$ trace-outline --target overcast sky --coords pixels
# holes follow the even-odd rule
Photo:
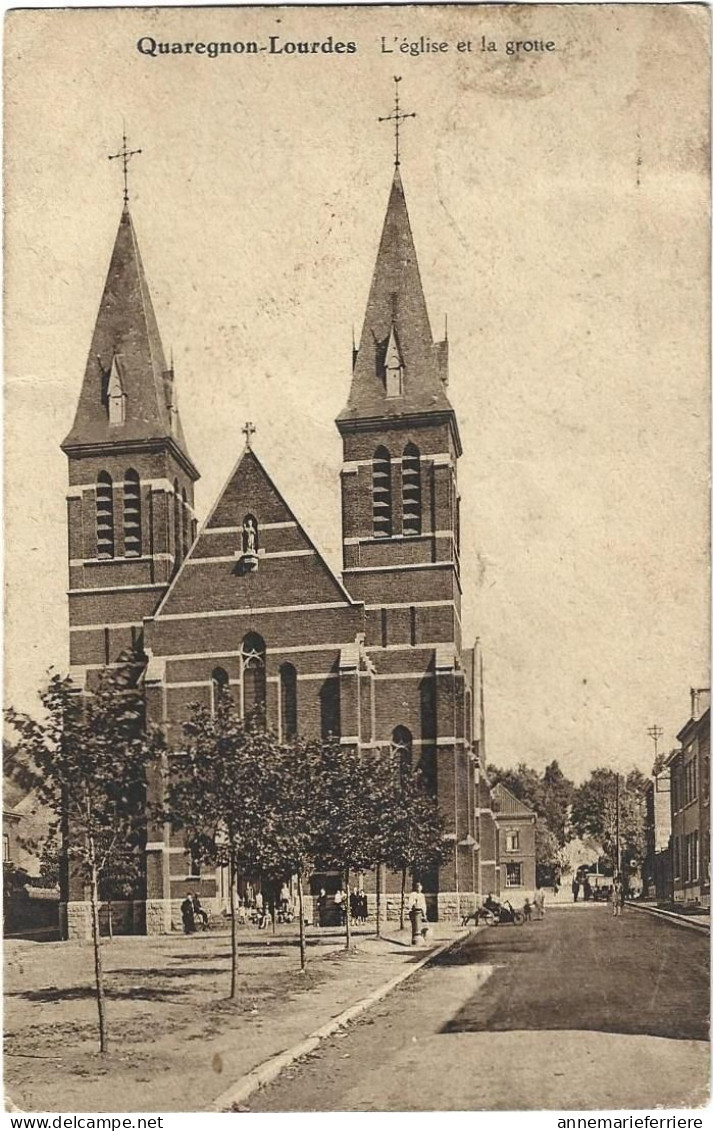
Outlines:
[[[435,336],[448,313],[452,399],[460,422],[465,639],[480,637],[485,658],[488,757],[497,763],[529,762],[540,768],[554,756],[575,779],[597,764],[650,769],[653,750],[645,729],[658,722],[668,749],[688,714],[689,687],[708,685],[708,455],[707,12],[702,7],[542,8],[283,10],[218,9],[18,12],[11,15],[6,35],[6,699],[30,710],[48,665],[67,666],[65,458],[58,448],[72,421],[121,207],[121,174],[107,155],[118,150],[124,118],[131,145],[145,151],[131,165],[132,212],[165,348],[174,352],[182,417],[191,455],[201,472],[196,505],[204,518],[240,451],[244,420],[256,422],[255,448],[333,567],[339,569],[339,438],[333,421],[348,396],[353,323],[359,333],[392,174],[392,135],[376,118],[391,111],[393,73],[400,73],[403,104],[419,116],[404,126],[402,174]],[[143,56],[135,47],[140,35],[166,42],[270,40],[354,41],[354,54]],[[380,48],[425,37],[451,45],[439,54],[387,54]],[[507,56],[508,40],[554,40],[555,51]],[[481,35],[500,49],[480,52]]]

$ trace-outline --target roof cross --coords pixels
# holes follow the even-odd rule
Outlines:
[[[141,148],[130,152],[127,147],[127,137],[124,129],[123,136],[123,144],[121,150],[115,154],[109,155],[108,159],[111,160],[119,158],[122,159],[123,165],[124,190],[123,199],[125,204],[129,202],[128,181],[128,163],[132,156],[142,154]]]
[[[400,108],[399,93],[399,87],[398,85],[401,81],[401,76],[394,76],[395,90],[395,103],[393,112],[390,115],[377,118],[379,122],[384,122],[393,121],[395,133],[395,167],[400,166],[400,127],[402,122],[407,119],[416,117],[416,113],[403,113]]]
[[[246,436],[246,446],[251,449],[251,439],[252,435],[257,431],[254,425],[251,421],[247,421],[242,429],[243,434]]]

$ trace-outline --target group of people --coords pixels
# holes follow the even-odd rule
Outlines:
[[[364,890],[355,886],[352,891],[345,892],[340,885],[333,897],[334,905],[342,925],[346,924],[348,914],[352,924],[366,924],[368,917],[368,899]],[[317,900],[317,917],[319,926],[325,925],[328,896],[325,889],[321,888]]]
[[[183,924],[184,933],[188,934],[196,932],[197,926],[197,920],[201,920],[204,930],[209,926],[209,919],[207,911],[202,907],[198,895],[194,893],[188,893],[182,902],[180,907]]]
[[[523,911],[527,922],[531,921],[533,917],[537,919],[544,919],[545,915],[545,893],[542,887],[538,887],[530,903],[530,898],[526,896],[523,907]]]

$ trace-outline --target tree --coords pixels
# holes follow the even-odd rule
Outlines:
[[[22,765],[16,771],[25,787],[34,790],[40,802],[53,812],[63,831],[63,851],[73,872],[83,880],[89,894],[99,1028],[100,1053],[108,1052],[108,1035],[99,925],[100,884],[119,856],[130,850],[140,851],[144,829],[146,767],[152,753],[144,735],[144,710],[142,697],[136,686],[138,668],[135,657],[125,655],[119,667],[102,672],[94,692],[80,694],[67,676],[52,675],[47,687],[39,693],[45,714],[40,722],[11,708],[5,714],[19,737],[17,753]]]
[[[575,788],[573,782],[564,775],[557,760],[552,760],[540,776],[534,769],[521,762],[515,769],[505,769],[490,765],[487,772],[492,785],[502,783],[516,798],[524,803],[546,822],[549,829],[556,837],[561,848],[567,841],[567,819]]]
[[[296,737],[277,748],[264,777],[265,794],[263,810],[264,821],[262,842],[259,848],[262,856],[255,862],[267,873],[276,876],[294,875],[297,882],[299,925],[300,965],[303,972],[306,967],[306,949],[304,903],[304,880],[313,865],[321,828],[326,818],[327,806],[323,804],[320,791],[321,743]]]
[[[455,849],[453,841],[446,839],[447,827],[445,819],[440,811],[436,797],[428,792],[422,774],[408,766],[401,768],[391,813],[386,844],[385,863],[401,875],[400,926],[404,929],[405,917],[406,876],[409,870],[415,875],[421,875],[431,869],[442,866],[451,858]]]
[[[588,779],[574,791],[571,817],[573,826],[580,837],[591,836],[602,844],[605,863],[616,870],[621,862],[617,858],[617,792],[618,796],[618,824],[620,857],[632,859],[640,858],[644,850],[644,819],[643,794],[639,786],[647,780],[635,770],[628,779],[608,768],[599,768],[592,771]],[[630,779],[634,788],[627,788]]]
[[[169,756],[165,784],[165,800],[159,814],[170,822],[174,830],[183,832],[186,846],[196,858],[206,863],[229,868],[230,904],[232,922],[230,999],[237,998],[238,948],[236,885],[238,869],[270,858],[269,828],[273,819],[272,806],[277,785],[273,764],[279,756],[280,745],[275,735],[263,728],[261,716],[255,712],[243,720],[238,714],[230,697],[224,694],[219,700],[213,713],[204,707],[194,706],[189,720],[184,723],[185,749]]]
[[[351,950],[351,930],[349,908],[349,890],[351,874],[369,870],[375,862],[378,851],[373,839],[373,814],[379,807],[379,779],[374,770],[375,758],[361,754],[356,747],[349,745],[342,746],[336,738],[328,738],[320,744],[319,777],[319,806],[325,817],[318,827],[315,848],[320,864],[337,868],[344,874],[347,891],[346,939],[345,949]]]

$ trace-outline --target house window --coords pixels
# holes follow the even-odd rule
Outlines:
[[[375,537],[390,537],[392,533],[391,463],[390,454],[384,447],[379,447],[374,454],[372,468],[373,518],[373,533]]]
[[[201,874],[201,862],[196,850],[192,848],[190,851],[190,873],[189,871],[190,878],[199,878]]]
[[[417,615],[415,606],[411,606],[409,609],[410,640],[411,646],[415,646],[417,642]]]
[[[218,667],[213,670],[211,677],[211,689],[212,697],[211,708],[213,714],[223,699],[228,693],[229,681],[227,672],[222,667]]]
[[[510,852],[515,851],[519,851],[520,847],[520,838],[519,831],[512,831],[510,832],[506,832],[506,851]]]
[[[256,711],[264,712],[266,699],[265,644],[263,638],[256,633],[248,633],[243,641],[241,653],[242,659],[243,718]]]
[[[505,865],[506,871],[506,887],[517,887],[522,886],[522,863],[508,863]]]
[[[282,739],[289,739],[295,736],[297,732],[297,673],[295,667],[289,663],[283,663],[280,668],[281,720]]]
[[[412,536],[421,534],[422,519],[421,514],[421,485],[420,456],[418,448],[410,442],[404,450],[402,464],[403,534]]]
[[[97,478],[96,493],[96,523],[97,557],[105,559],[114,557],[114,528],[113,485],[111,476],[105,472],[100,472]]]
[[[142,549],[141,508],[141,492],[139,476],[135,470],[130,469],[125,472],[124,483],[124,552],[127,557],[141,557]]]

